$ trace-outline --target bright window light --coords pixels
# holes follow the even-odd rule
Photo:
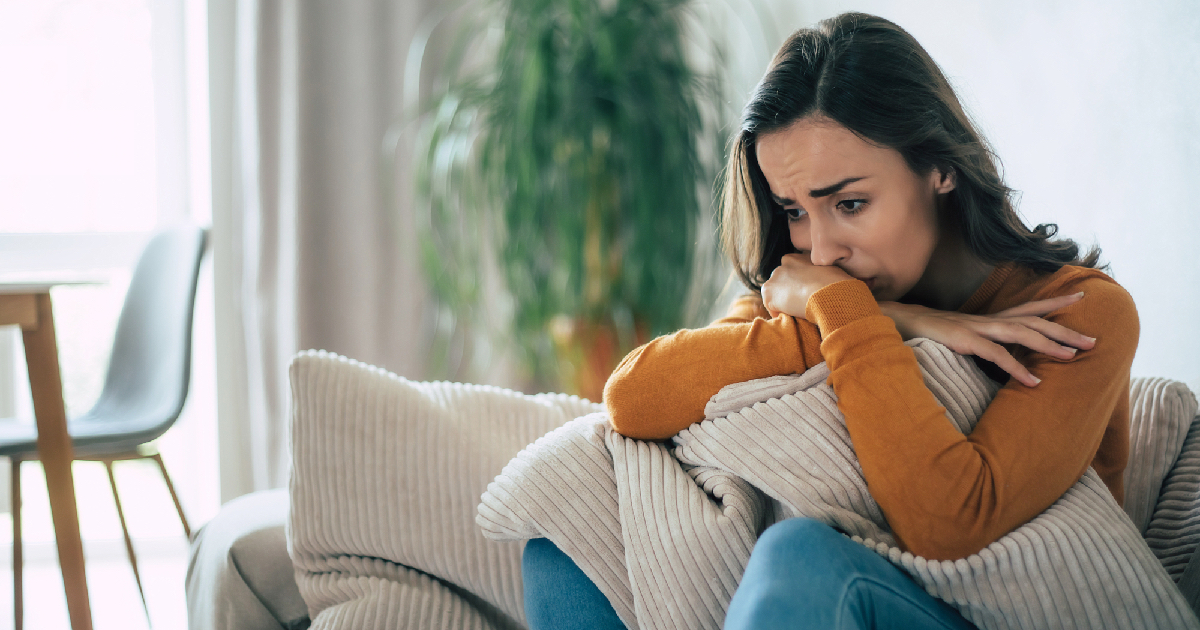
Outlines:
[[[150,12],[146,0],[0,0],[0,139],[0,232],[142,232],[154,229],[157,220],[155,111]]]

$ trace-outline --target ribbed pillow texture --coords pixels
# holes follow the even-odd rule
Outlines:
[[[1081,531],[1108,538],[1101,556],[1076,565],[1074,579],[1101,595],[1082,599],[1064,594],[1060,583],[1034,593],[1020,580],[994,582],[982,600],[964,603],[963,579],[988,573],[983,558],[936,564],[898,551],[869,493],[852,483],[791,491],[792,502],[759,493],[772,486],[771,469],[736,471],[702,449],[742,440],[728,422],[812,404],[836,414],[835,402],[820,370],[728,387],[709,402],[709,418],[669,444],[632,441],[611,432],[597,404],[564,395],[529,396],[492,387],[449,383],[417,383],[331,353],[308,351],[293,361],[293,461],[289,539],[298,582],[316,628],[522,628],[520,544],[490,541],[483,537],[518,540],[547,535],[572,556],[613,602],[629,628],[716,628],[758,532],[770,522],[812,511],[887,556],[982,627],[1198,627],[1173,587],[1200,538],[1200,431],[1194,428],[1195,398],[1183,385],[1161,379],[1135,379],[1132,385],[1131,457],[1126,479],[1128,520],[1092,472],[1049,511],[1058,522],[1049,547],[1026,542],[994,555],[1023,570],[1039,570],[1048,549],[1077,547]],[[973,365],[926,340],[915,347],[932,391],[966,431],[995,390]],[[656,488],[670,492],[671,506],[662,498],[643,498],[638,506],[667,511],[633,518],[627,496],[646,478],[683,471],[687,483]],[[849,439],[809,432],[804,450],[844,467]],[[1072,501],[1108,514],[1106,523],[1075,523],[1059,509]],[[691,527],[694,549],[683,549],[643,525],[662,521],[666,530]],[[717,580],[708,584],[679,562],[682,557],[706,568]],[[691,598],[663,584],[664,575],[691,582]],[[1147,568],[1148,551],[1135,534],[1142,533],[1162,565]],[[1131,595],[1144,601],[1125,611],[1120,604]],[[575,539],[551,536],[574,529]]]
[[[519,567],[522,545],[486,541],[474,521],[480,495],[513,455],[529,443],[571,419],[598,410],[600,406],[572,396],[549,394],[530,396],[489,386],[410,381],[369,365],[325,352],[307,351],[295,357],[290,369],[293,398],[291,500],[288,535],[298,585],[311,615],[313,629],[513,629],[525,627]]]

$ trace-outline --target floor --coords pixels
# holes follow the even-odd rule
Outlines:
[[[126,553],[119,522],[104,466],[91,462],[77,462],[73,468],[86,560],[88,586],[94,630],[183,630],[187,627],[184,588],[188,546],[172,503],[155,465],[136,462],[117,462],[115,472],[126,519],[129,524],[152,623],[148,623]],[[25,557],[24,578],[24,628],[30,630],[68,630],[69,619],[53,541],[50,513],[41,469],[37,463],[25,463],[22,469],[22,516]],[[13,627],[11,515],[0,513],[0,630]]]

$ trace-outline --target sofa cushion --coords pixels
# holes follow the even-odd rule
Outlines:
[[[276,489],[244,495],[224,505],[216,516],[199,530],[192,542],[186,580],[187,609],[190,628],[212,630],[292,630],[308,626],[307,609],[297,587],[291,560],[288,554],[285,531],[289,501],[286,489]]]
[[[523,545],[488,543],[474,522],[480,496],[509,460],[534,439],[578,416],[596,411],[600,406],[575,397],[558,394],[526,395],[489,386],[443,383],[417,383],[337,355],[312,351],[300,354],[291,365],[293,405],[290,539],[298,584],[316,628],[516,628],[525,625],[519,563]]]
[[[1159,559],[1172,577],[1178,582],[1195,555],[1200,539],[1200,423],[1193,423],[1188,433],[1181,453],[1162,485],[1162,489],[1148,525],[1143,535],[1151,549]],[[1192,583],[1192,590],[1198,595],[1192,601],[1200,604],[1200,582]],[[1200,565],[1191,570],[1195,577],[1200,577]]]
[[[1131,380],[1130,395],[1130,443],[1129,458],[1124,475],[1125,499],[1124,508],[1141,534],[1145,535],[1161,495],[1164,480],[1176,464],[1197,412],[1197,399],[1183,383],[1162,378],[1136,378]]]

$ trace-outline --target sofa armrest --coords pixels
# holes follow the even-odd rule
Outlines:
[[[308,627],[308,612],[296,585],[292,561],[288,554],[285,530],[289,506],[287,489],[276,489],[242,496],[224,505],[216,516],[199,531],[192,543],[186,581],[189,630],[301,630]]]

